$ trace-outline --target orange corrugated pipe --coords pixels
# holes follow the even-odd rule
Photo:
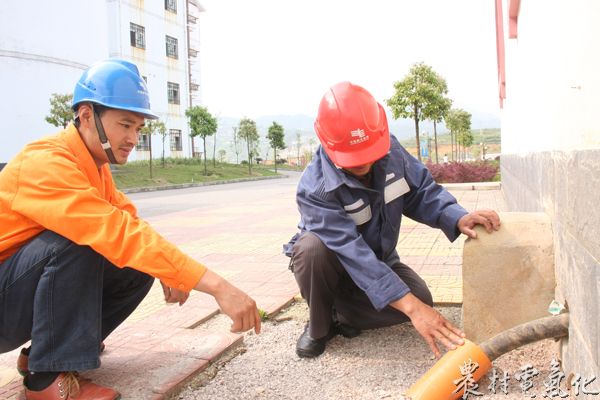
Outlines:
[[[519,325],[503,332],[486,341],[479,346],[469,340],[465,340],[465,344],[454,350],[449,351],[406,392],[405,396],[412,400],[456,400],[463,396],[465,380],[471,378],[475,382],[482,378],[492,367],[492,361],[501,355],[523,345],[549,338],[558,338],[568,335],[568,312],[557,316],[542,318]]]

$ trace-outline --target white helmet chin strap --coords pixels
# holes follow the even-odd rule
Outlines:
[[[97,112],[92,103],[90,103],[93,112],[95,124],[101,144],[111,164],[117,164],[114,154],[112,150],[111,145],[107,137],[101,121],[99,116]]]

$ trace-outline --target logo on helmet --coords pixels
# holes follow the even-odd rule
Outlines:
[[[357,139],[350,140],[349,144],[351,145],[355,145],[366,141],[369,140],[369,135],[366,135],[363,129],[357,129],[351,131],[351,137],[352,137]]]

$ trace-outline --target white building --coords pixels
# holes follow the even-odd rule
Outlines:
[[[569,385],[573,384],[578,373],[585,381],[600,374],[600,244],[600,206],[600,119],[596,116],[600,107],[600,48],[597,41],[600,36],[600,2],[596,0],[496,0],[496,16],[499,88],[500,102],[502,106],[502,186],[511,211],[534,211],[547,213],[552,221],[555,254],[556,298],[567,305],[570,315],[569,339],[564,342],[562,360]],[[586,389],[596,391],[600,388],[597,380]]]
[[[147,82],[152,108],[166,125],[165,155],[175,157],[192,157],[192,144],[185,114],[188,107],[199,103],[199,68],[198,55],[199,43],[198,14],[204,10],[196,0],[156,0],[150,1],[128,0],[56,0],[52,1],[34,1],[4,2],[0,7],[0,116],[4,126],[0,134],[0,162],[8,162],[26,143],[60,129],[44,122],[50,107],[49,100],[52,93],[71,93],[82,71],[95,61],[111,57],[128,59],[136,64]],[[143,137],[129,160],[148,158],[148,139]],[[159,157],[162,152],[161,136],[152,136],[152,157]]]

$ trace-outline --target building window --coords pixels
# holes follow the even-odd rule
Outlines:
[[[166,53],[167,57],[169,57],[177,59],[178,57],[178,41],[177,39],[167,35],[166,38]]]
[[[145,27],[132,23],[130,23],[130,42],[131,46],[139,48],[145,49]]]
[[[177,12],[177,0],[165,0],[165,10],[175,13]]]
[[[180,84],[170,82],[166,82],[168,83],[168,102],[171,104],[180,104],[179,85]]]
[[[149,135],[147,134],[140,134],[142,133],[138,134],[138,142],[136,146],[136,150],[141,151],[149,151],[150,149]]]
[[[170,129],[170,150],[173,151],[182,151],[182,149],[181,130],[175,129]]]

